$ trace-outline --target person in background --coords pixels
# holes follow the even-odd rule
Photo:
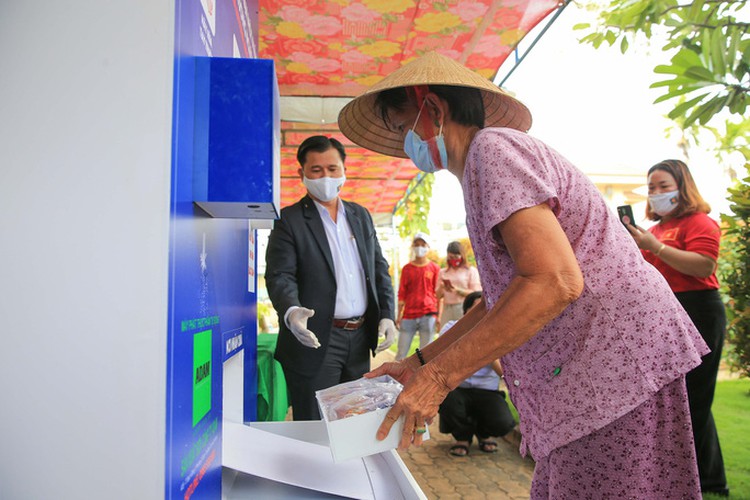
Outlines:
[[[454,241],[447,245],[447,267],[440,271],[437,294],[439,300],[442,300],[442,311],[439,324],[444,325],[449,321],[454,321],[463,316],[463,301],[472,292],[481,291],[481,285],[477,269],[469,264],[466,256],[466,252],[460,242]]]
[[[296,203],[283,209],[270,234],[267,249],[265,278],[269,296],[281,321],[275,356],[282,366],[287,383],[294,420],[319,420],[320,416],[315,395],[316,391],[359,378],[370,369],[370,351],[374,354],[388,348],[395,339],[393,291],[387,261],[383,257],[370,213],[360,205],[340,199],[339,195],[345,180],[345,149],[337,139],[321,136],[312,136],[303,141],[297,152],[300,179],[307,189],[307,195]]]
[[[499,360],[496,359],[476,372],[449,393],[439,408],[440,422],[439,426],[442,433],[450,433],[456,441],[448,450],[451,455],[460,457],[468,455],[472,439],[476,435],[479,449],[487,454],[497,452],[497,442],[491,438],[506,436],[515,426],[515,421],[506,401],[505,392],[498,389],[502,375],[502,370]],[[470,292],[461,304],[464,315],[481,300],[482,292]],[[451,319],[442,328],[441,335],[450,329],[457,321]]]
[[[701,196],[686,164],[679,160],[665,160],[651,167],[647,173],[648,199],[646,218],[658,222],[647,231],[632,225],[627,225],[645,259],[659,270],[711,349],[710,353],[702,357],[701,364],[685,375],[701,486],[702,491],[727,496],[728,492],[722,454],[715,424],[711,409],[724,340],[726,324],[725,309],[718,290],[719,286],[716,273],[721,233],[718,223],[709,217],[710,207]]]
[[[644,260],[629,234],[590,179],[553,148],[526,133],[532,122],[528,109],[484,77],[438,52],[430,52],[399,68],[346,105],[339,115],[339,128],[352,142],[385,155],[407,156],[425,173],[447,168],[462,184],[467,226],[482,282],[484,304],[474,307],[447,332],[415,354],[400,361],[384,364],[364,376],[391,375],[403,384],[403,389],[376,432],[377,439],[385,439],[398,419],[404,418],[399,447],[420,446],[428,423],[449,392],[482,367],[500,357],[510,397],[519,414],[522,454],[530,453],[535,463],[530,498],[700,498],[700,491],[684,375],[699,364],[708,347],[658,271]]]
[[[436,328],[436,322],[438,311],[438,302],[436,294],[440,269],[438,265],[427,258],[429,248],[428,237],[425,233],[419,232],[413,237],[412,247],[413,259],[402,268],[398,293],[398,307],[397,324],[399,331],[396,360],[406,358],[415,334],[419,333],[420,343],[420,348],[424,348],[432,341]]]

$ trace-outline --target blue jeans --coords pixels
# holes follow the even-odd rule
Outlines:
[[[421,317],[412,319],[402,319],[400,325],[398,341],[398,348],[396,360],[404,359],[409,354],[408,352],[415,334],[419,331],[420,343],[420,349],[424,349],[434,338],[436,317],[435,315],[426,315]]]

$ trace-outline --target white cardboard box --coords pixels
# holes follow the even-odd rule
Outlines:
[[[327,414],[321,406],[321,415],[325,423],[329,438],[329,444],[334,462],[338,463],[347,460],[368,456],[397,448],[402,435],[404,424],[404,417],[402,416],[393,424],[387,437],[381,441],[376,438],[377,431],[390,408],[384,408],[361,414],[329,422]],[[429,431],[423,435],[423,440],[429,440]]]

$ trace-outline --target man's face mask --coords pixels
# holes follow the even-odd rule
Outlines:
[[[322,202],[327,202],[332,200],[337,197],[346,179],[344,175],[341,177],[322,177],[315,179],[310,179],[306,177],[303,177],[303,183],[311,195]]]
[[[425,101],[423,101],[413,127],[406,134],[404,145],[404,150],[407,155],[421,171],[428,173],[433,173],[439,170],[446,168],[448,163],[447,156],[443,133],[443,127],[442,122],[437,136],[424,140],[416,133],[414,129],[421,115]]]

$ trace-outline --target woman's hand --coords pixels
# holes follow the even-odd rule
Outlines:
[[[443,378],[433,364],[427,364],[418,370],[404,387],[396,402],[386,415],[377,433],[377,439],[382,440],[387,437],[394,423],[403,415],[404,419],[404,427],[398,449],[406,449],[412,444],[420,447],[425,426],[431,422],[437,413],[440,405],[450,391]]]
[[[638,247],[641,249],[649,251],[653,253],[657,252],[662,243],[651,233],[637,226],[627,224],[626,227],[634,239]]]
[[[691,276],[703,278],[707,278],[711,276],[715,273],[717,265],[717,261],[712,257],[695,252],[685,250],[681,250],[664,244],[660,241],[651,233],[636,226],[626,225],[629,231],[635,240],[639,248],[649,251],[660,258],[664,263],[681,273]]]
[[[376,369],[364,374],[364,378],[372,378],[384,375],[389,375],[395,379],[403,385],[405,385],[409,382],[420,367],[419,361],[413,356],[400,361],[384,363]]]

